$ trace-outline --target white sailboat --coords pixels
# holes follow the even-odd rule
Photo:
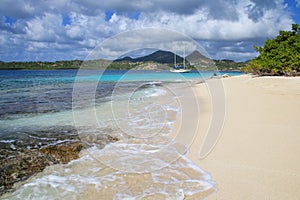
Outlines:
[[[183,73],[187,73],[191,71],[190,69],[185,68],[185,53],[184,51],[183,60],[183,65],[179,66],[177,66],[176,61],[176,55],[174,52],[174,65],[171,69],[170,67],[170,72]]]

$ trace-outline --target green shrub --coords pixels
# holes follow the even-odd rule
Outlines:
[[[300,26],[297,24],[292,24],[292,31],[280,31],[278,36],[273,39],[267,39],[264,44],[264,47],[255,46],[254,49],[259,52],[259,56],[250,61],[248,65],[241,69],[247,73],[251,73],[261,75],[285,75],[287,76],[300,75]]]

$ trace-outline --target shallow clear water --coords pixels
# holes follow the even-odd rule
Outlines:
[[[146,199],[179,199],[215,190],[215,185],[208,173],[202,170],[185,157],[187,147],[169,138],[172,131],[172,127],[180,110],[180,100],[175,90],[189,85],[191,81],[198,81],[212,76],[214,72],[180,74],[167,72],[133,71],[107,71],[98,77],[104,71],[83,71],[79,74],[74,70],[61,70],[57,71],[0,71],[0,142],[14,144],[14,140],[4,140],[5,136],[20,132],[41,129],[56,126],[76,126],[81,140],[89,143],[94,146],[83,151],[80,158],[65,165],[57,165],[49,167],[43,172],[29,179],[14,192],[1,198],[18,199]],[[107,134],[120,138],[118,142],[109,144],[102,149],[97,146],[97,134]]]

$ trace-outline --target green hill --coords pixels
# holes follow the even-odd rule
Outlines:
[[[38,70],[43,70],[66,69],[78,69],[82,67],[86,69],[126,69],[149,70],[167,70],[174,65],[174,53],[167,51],[158,50],[148,55],[136,58],[126,57],[112,61],[103,59],[85,61],[79,60],[62,61],[50,62],[43,62],[39,61],[35,62],[0,62],[0,69],[15,69]],[[193,69],[204,70],[216,70],[216,66],[220,70],[239,70],[244,63],[237,63],[233,61],[229,60],[212,60],[204,56],[200,52],[196,51],[186,57],[186,66]],[[183,57],[176,55],[176,64],[183,64]]]

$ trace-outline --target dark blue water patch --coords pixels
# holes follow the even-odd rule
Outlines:
[[[77,74],[77,70],[55,70],[49,71],[11,70],[2,70],[0,73],[0,120],[14,114],[23,114],[38,113],[55,112],[72,109],[72,94],[74,81]],[[100,100],[104,97],[110,95],[114,87],[114,83],[106,83],[100,85],[97,89],[96,94],[96,98]],[[91,75],[91,72],[87,73]]]
[[[0,80],[5,79],[15,79],[13,80],[19,79],[26,78],[26,79],[42,77],[75,77],[78,71],[79,70],[0,70]]]
[[[44,113],[49,112],[57,112],[72,109],[72,101],[73,83],[65,83],[53,84],[49,83],[48,85],[32,86],[23,87],[11,89],[3,90],[0,91],[1,96],[0,103],[0,119],[9,115],[14,114]],[[96,92],[92,91],[85,91],[89,92],[95,93],[96,104],[97,102],[106,101],[105,97],[110,96],[113,90],[115,83],[106,83],[104,84],[98,85]],[[82,100],[84,101],[84,95]]]

